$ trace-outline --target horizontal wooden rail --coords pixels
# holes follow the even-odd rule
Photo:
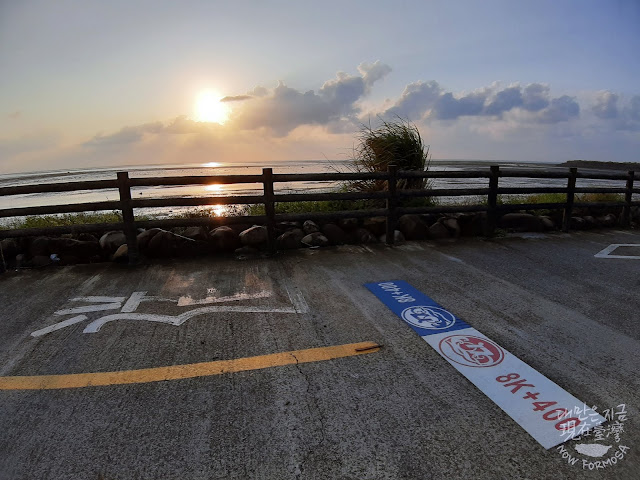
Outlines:
[[[125,227],[124,223],[98,223],[96,224],[80,224],[64,226],[57,226],[41,228],[32,228],[0,230],[0,238],[13,238],[35,236],[51,235],[73,233],[71,234],[84,233],[105,232],[115,230],[121,230]]]
[[[121,203],[118,201],[106,201],[104,202],[80,203],[76,204],[62,205],[27,207],[0,209],[0,218],[5,217],[21,216],[54,214],[75,213],[91,211],[97,211],[116,210],[120,209]]]
[[[417,178],[425,178],[440,179],[445,178],[449,179],[454,178],[458,178],[462,179],[469,178],[489,178],[490,174],[488,169],[482,170],[447,171],[398,171],[398,179]]]
[[[262,182],[262,175],[227,175],[225,176],[188,176],[166,177],[144,178],[131,178],[129,181],[131,187],[152,186],[175,186],[219,184],[239,184],[258,183]]]
[[[62,192],[87,190],[114,189],[118,187],[116,180],[99,180],[95,181],[67,182],[25,185],[6,187],[0,187],[0,196],[40,193]]]
[[[313,193],[291,194],[275,194],[273,199],[277,202],[293,202],[316,201],[341,201],[352,200],[375,199],[385,199],[389,196],[387,192],[348,192],[344,193]]]
[[[408,197],[428,197],[461,196],[477,196],[486,195],[490,192],[488,188],[457,188],[455,189],[434,189],[412,190],[398,190],[397,195],[399,198]]]
[[[498,194],[515,194],[519,195],[526,194],[536,194],[559,193],[567,194],[567,187],[498,187]]]
[[[205,206],[264,203],[264,196],[250,196],[223,196],[201,197],[173,197],[154,199],[136,199],[131,201],[132,208],[145,208],[162,207],[185,206]]]
[[[311,181],[326,181],[377,180],[386,180],[389,175],[385,172],[359,173],[350,173],[333,172],[329,173],[289,174],[273,174],[273,181],[281,183],[286,182]]]

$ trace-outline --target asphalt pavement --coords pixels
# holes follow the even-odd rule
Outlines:
[[[383,245],[347,246],[286,252],[270,258],[210,258],[157,261],[135,267],[112,264],[80,265],[8,272],[0,276],[0,479],[353,479],[640,478],[640,374],[640,257],[640,232],[611,230],[565,234],[532,234],[492,239],[464,239],[440,243],[412,242],[393,247]],[[574,396],[602,411],[615,409],[599,443],[613,448],[601,458],[580,454],[577,440],[546,450],[367,289],[364,283],[405,280]],[[620,459],[612,454],[624,446]]]

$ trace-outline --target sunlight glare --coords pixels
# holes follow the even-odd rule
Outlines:
[[[203,167],[213,168],[218,167],[221,165],[219,162],[210,162],[202,164]]]
[[[222,188],[222,185],[218,184],[210,184],[212,185],[207,185],[203,188],[205,188],[205,190],[213,192],[220,192]]]
[[[211,90],[205,90],[200,93],[196,99],[195,108],[195,120],[201,122],[207,122],[223,124],[228,120],[229,114],[229,109],[227,105],[219,101],[221,97],[215,92]]]

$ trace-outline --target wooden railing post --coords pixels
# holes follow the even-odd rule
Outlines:
[[[630,219],[632,198],[633,194],[634,176],[634,171],[628,171],[628,174],[626,184],[625,201],[625,205],[623,208],[622,225],[627,228],[630,226]]]
[[[500,173],[499,166],[491,166],[490,169],[489,186],[488,201],[487,222],[485,232],[485,236],[490,237],[494,235],[497,222],[497,214],[498,216],[497,208],[498,190]]]
[[[567,190],[567,196],[563,219],[563,232],[568,232],[570,228],[572,213],[575,197],[575,191],[577,172],[577,167],[571,167],[568,179]]]
[[[398,168],[397,165],[388,165],[387,174],[388,172],[388,197],[386,201],[387,216],[386,227],[386,244],[390,246],[394,244],[395,231],[396,227],[397,189],[397,172]]]
[[[139,255],[137,241],[137,234],[133,210],[131,203],[131,195],[128,172],[117,172],[117,177],[122,215],[124,226],[124,232],[127,243],[129,264],[134,265],[138,263],[139,259]]]
[[[275,199],[273,177],[273,173],[272,168],[263,168],[263,187],[265,210],[265,214],[267,218],[266,226],[268,238],[268,250],[270,254],[274,254],[276,250],[275,223]]]

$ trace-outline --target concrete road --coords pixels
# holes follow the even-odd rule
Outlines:
[[[212,258],[161,262],[134,268],[105,264],[9,272],[0,277],[0,479],[303,479],[602,478],[633,479],[640,478],[640,374],[640,271],[639,246],[610,251],[630,258],[600,258],[593,256],[612,244],[640,244],[638,232],[610,231],[465,240],[439,244],[411,243],[391,248],[380,245],[297,251],[261,259]],[[630,446],[623,459],[592,471],[569,441],[565,459],[557,448],[546,450],[376,298],[362,284],[387,280],[407,281],[578,398],[603,410],[625,404],[627,412],[618,444],[611,434],[609,444]]]

